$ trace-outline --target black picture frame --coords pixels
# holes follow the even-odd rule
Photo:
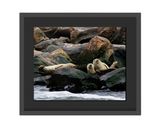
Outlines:
[[[141,113],[141,52],[141,13],[20,13],[20,115],[140,115]],[[126,60],[127,98],[127,101],[34,101],[33,98],[33,51],[34,47],[33,38],[33,26],[84,26],[82,27],[89,26],[122,26],[127,27],[127,37]]]

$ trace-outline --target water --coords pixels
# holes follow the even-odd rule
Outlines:
[[[40,86],[36,85],[35,87],[34,85],[34,100],[125,100],[125,95],[126,95],[125,91],[118,92],[114,92],[106,90],[102,90],[94,91],[83,93],[73,93],[66,91],[53,91],[51,92],[47,90],[49,89],[44,86]]]

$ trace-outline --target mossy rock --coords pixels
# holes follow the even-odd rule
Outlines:
[[[115,87],[115,90],[117,85],[117,91],[118,89],[121,90],[125,90],[126,88],[126,71],[125,67],[123,67],[118,69],[117,69],[105,74],[100,77],[101,82],[102,81],[105,81],[107,87],[111,89],[114,89]]]
[[[61,64],[70,63],[72,62],[72,60],[68,54],[62,49],[60,49],[62,48],[58,49],[50,53],[49,53],[48,57],[52,60],[50,61],[57,64]]]

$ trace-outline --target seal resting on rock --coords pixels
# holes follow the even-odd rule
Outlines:
[[[101,61],[101,60],[98,59],[94,59],[93,62],[94,67],[96,72],[99,72],[104,71],[109,69],[109,66]]]
[[[94,65],[91,63],[90,62],[87,66],[87,72],[91,74],[95,74],[96,72],[94,68]]]
[[[39,68],[39,70],[41,70],[46,73],[51,73],[57,69],[66,68],[72,68],[76,67],[76,65],[71,63],[66,63],[68,64],[59,64],[55,65],[45,66],[41,65]]]

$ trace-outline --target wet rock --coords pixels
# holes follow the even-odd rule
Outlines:
[[[48,79],[52,76],[48,75],[45,75],[47,76],[43,76],[35,77],[34,80],[34,85],[45,85],[45,87],[48,83]]]
[[[71,86],[78,88],[76,89],[81,88],[82,84],[81,86],[81,80],[85,78],[86,77],[88,77],[87,73],[84,72],[74,68],[62,68],[64,69],[55,70],[57,71],[53,72],[52,76],[49,80],[49,82],[48,86],[50,89],[51,90],[63,90],[66,85],[73,85]]]
[[[53,72],[52,76],[49,80],[49,83],[47,87],[49,87],[51,91],[56,90],[67,90],[71,92],[78,93],[76,92],[81,92],[87,90],[95,90],[100,89],[102,85],[101,86],[100,80],[96,77],[91,76],[88,74],[80,70],[73,68],[62,68],[64,69],[59,69],[54,72]]]
[[[101,76],[100,75],[100,80],[103,81],[105,81],[106,85],[110,90],[119,91],[126,90],[126,71],[125,67],[121,67],[123,68],[116,69],[112,71]]]

